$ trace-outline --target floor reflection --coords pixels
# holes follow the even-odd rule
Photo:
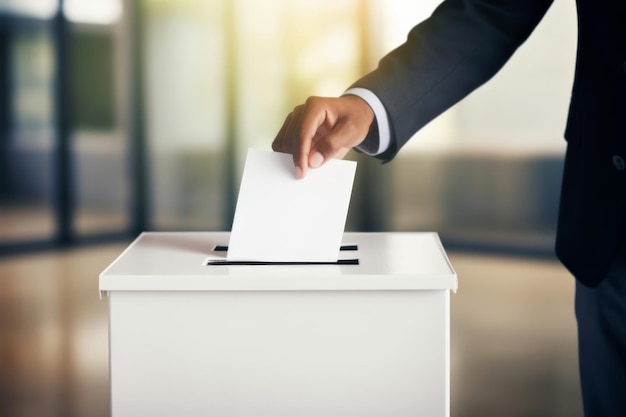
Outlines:
[[[122,245],[101,248],[0,259],[0,416],[109,416],[107,325],[107,303],[98,297],[98,274],[121,251]]]
[[[451,253],[450,258],[460,278],[460,290],[452,299],[451,325],[452,335],[452,416],[531,416],[581,416],[576,362],[575,325],[573,313],[573,281],[557,263]],[[0,416],[13,417],[31,416],[96,417],[109,415],[107,303],[98,297],[98,275],[127,245],[112,245],[101,247],[0,259]]]

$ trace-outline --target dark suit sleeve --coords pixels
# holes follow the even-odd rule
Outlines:
[[[377,157],[389,161],[415,132],[492,77],[527,38],[542,18],[553,0],[447,0],[442,3],[429,18],[412,29],[405,43],[391,52],[380,61],[378,68],[351,86],[369,89],[377,95],[385,107],[389,117],[391,132],[391,148]]]

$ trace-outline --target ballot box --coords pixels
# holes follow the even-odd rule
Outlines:
[[[319,264],[226,263],[225,253],[230,238],[227,232],[142,233],[100,276],[101,297],[108,299],[111,404],[112,416],[325,417],[350,417],[449,416],[450,391],[450,337],[449,314],[450,292],[457,289],[457,278],[436,233],[345,233],[339,263]]]

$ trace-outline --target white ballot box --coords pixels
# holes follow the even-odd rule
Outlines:
[[[436,233],[345,233],[339,264],[219,264],[226,260],[223,246],[229,243],[229,233],[188,232],[180,233],[142,233],[100,276],[100,292],[108,298],[111,400],[112,416],[321,417],[353,417],[448,416],[450,395],[450,328],[449,324],[450,290],[457,291],[457,278]]]

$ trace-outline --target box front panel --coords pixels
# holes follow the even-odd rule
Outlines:
[[[448,416],[449,385],[448,296],[447,291],[364,291],[312,292],[114,292],[110,294],[110,336],[112,411],[114,417],[148,415],[291,417],[297,416],[354,417]]]

